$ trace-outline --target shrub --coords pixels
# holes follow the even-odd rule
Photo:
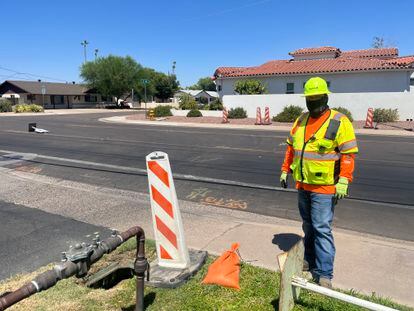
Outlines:
[[[377,123],[394,122],[399,120],[399,118],[398,109],[388,109],[376,108],[378,109],[374,109],[373,117],[373,121]]]
[[[278,114],[272,118],[273,121],[278,122],[293,122],[301,115],[303,111],[303,107],[293,105],[289,105],[289,106],[284,107],[283,111]]]
[[[193,97],[191,95],[187,94],[183,93],[185,94],[180,95],[179,100],[179,108],[183,110],[188,110],[197,109],[198,107],[197,103]]]
[[[27,105],[29,106],[29,110],[32,112],[43,112],[44,110],[44,108],[42,106],[34,104],[29,104],[31,105]]]
[[[10,101],[6,99],[0,99],[0,112],[11,112],[12,110],[12,105]]]
[[[14,111],[17,113],[32,112],[43,112],[44,110],[45,109],[41,106],[34,104],[19,104],[14,107]]]
[[[246,109],[245,111],[242,107],[238,107],[236,108],[231,108],[228,114],[228,118],[231,119],[240,119],[247,118],[247,114]]]
[[[347,116],[350,121],[353,122],[354,120],[352,116],[352,113],[347,109],[342,107],[339,107],[335,108],[331,108]]]
[[[249,79],[245,80],[241,80],[237,82],[236,82],[235,86],[234,91],[241,95],[245,94],[248,95],[259,94],[263,94],[267,92],[267,89],[265,85],[259,80],[253,79]]]
[[[202,113],[198,110],[197,109],[193,109],[191,110],[187,113],[187,117],[202,117]]]
[[[154,116],[157,117],[163,117],[172,116],[171,108],[173,108],[169,105],[159,105],[154,108]]]
[[[209,110],[223,110],[223,105],[220,99],[217,99],[215,100],[211,102],[210,102],[209,106]]]

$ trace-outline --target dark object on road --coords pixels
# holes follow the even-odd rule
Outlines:
[[[29,123],[28,126],[28,131],[30,132],[34,132],[36,127],[37,127],[37,124],[35,123]]]
[[[119,234],[113,232],[112,236],[101,242],[97,236],[91,245],[84,243],[76,245],[66,253],[62,253],[62,263],[50,270],[40,274],[33,280],[15,291],[2,296],[0,299],[0,311],[4,310],[22,300],[34,294],[54,286],[58,281],[75,275],[79,278],[86,275],[91,265],[99,260],[103,255],[111,252],[123,243],[135,235],[137,239],[137,248],[136,259],[134,265],[134,273],[136,276],[136,311],[144,310],[144,281],[145,273],[149,267],[147,259],[145,257],[145,234],[142,228],[137,226]]]
[[[36,124],[37,123],[29,123],[28,127],[28,131],[30,132],[43,133],[41,134],[45,133],[48,133],[49,131],[44,129],[38,128]]]

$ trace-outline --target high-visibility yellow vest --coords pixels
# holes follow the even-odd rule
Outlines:
[[[294,157],[292,165],[290,166],[295,180],[308,184],[317,185],[334,185],[339,177],[340,154],[358,153],[358,148],[352,124],[347,117],[343,114],[331,109],[329,117],[308,141],[305,141],[305,132],[309,117],[309,113],[304,113],[297,119],[286,142],[294,148]]]

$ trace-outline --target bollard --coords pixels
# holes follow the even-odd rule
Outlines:
[[[155,112],[153,108],[152,108],[149,110],[149,114],[148,112],[150,120],[153,121],[155,118]]]
[[[372,129],[374,128],[373,123],[373,115],[374,109],[372,108],[368,108],[366,120],[364,127],[365,128]]]
[[[192,275],[196,274],[204,263],[208,253],[204,251],[199,251],[189,250],[186,244],[183,225],[173,178],[168,156],[165,152],[156,151],[146,156],[150,199],[157,254],[157,260],[151,264],[152,277],[147,284],[159,287],[166,287],[173,288],[181,285]]]
[[[256,112],[256,120],[255,125],[262,125],[261,110],[261,108],[259,107],[257,107]]]
[[[397,311],[397,310],[374,303],[342,293],[311,283],[307,280],[298,276],[302,274],[304,251],[303,239],[302,239],[297,243],[287,252],[278,255],[278,261],[281,272],[280,290],[279,297],[279,311],[290,311],[294,306],[294,301],[299,298],[300,290],[301,288],[334,298],[375,311]]]
[[[228,118],[228,111],[226,107],[223,107],[222,123],[225,124],[225,123],[229,123]]]
[[[265,107],[265,116],[264,120],[263,125],[269,125],[271,124],[270,117],[270,111],[269,107]]]

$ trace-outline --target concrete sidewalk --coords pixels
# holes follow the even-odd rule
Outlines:
[[[23,172],[1,169],[0,174],[1,179],[0,196],[4,201],[19,204],[93,224],[123,230],[135,225],[141,225],[150,239],[153,235],[148,194],[94,186]],[[232,242],[240,242],[241,246],[240,251],[243,259],[252,264],[274,270],[278,269],[276,256],[293,245],[301,234],[301,224],[298,222],[198,204],[186,201],[180,201],[187,242],[190,247],[205,250],[212,254],[219,254],[230,247]],[[398,302],[414,306],[414,243],[358,234],[344,230],[334,229],[337,251],[334,286],[344,289],[354,289],[369,294],[373,292],[379,295],[389,297]]]
[[[180,122],[173,122],[165,120],[160,121],[138,120],[130,120],[126,118],[129,116],[113,116],[115,117],[101,118],[100,117],[99,121],[110,123],[131,124],[149,125],[156,126],[176,126],[183,127],[204,128],[227,129],[251,130],[266,131],[280,131],[287,132],[291,130],[291,126],[267,126],[247,125],[233,124],[229,123],[225,124],[200,123]],[[414,131],[394,130],[385,130],[377,129],[379,130],[369,129],[355,129],[355,134],[368,135],[378,135],[385,136],[383,135],[393,136],[402,136],[406,137],[409,136],[414,137]]]

